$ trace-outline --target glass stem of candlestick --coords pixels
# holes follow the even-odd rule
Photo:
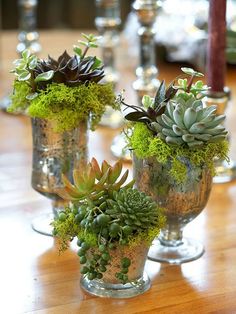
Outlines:
[[[41,50],[41,46],[38,41],[39,37],[38,33],[36,30],[36,23],[37,19],[36,12],[38,1],[36,0],[18,0],[19,16],[19,31],[18,38],[19,42],[17,46],[17,51],[21,56],[21,54],[25,49],[29,49],[32,53],[36,54],[40,52]]]
[[[236,162],[231,159],[229,161],[221,160],[217,159],[215,163],[216,174],[213,179],[213,183],[225,183],[230,182],[235,179],[236,179]],[[220,115],[225,114],[226,109],[230,100],[230,91],[227,87],[226,89],[225,87],[224,92],[211,92],[213,91],[208,92],[206,97],[205,98],[205,104],[208,106],[212,105],[216,105],[217,107],[217,114]],[[230,136],[228,136],[228,141],[230,141]]]
[[[104,82],[108,83],[112,83],[115,89],[119,79],[119,74],[116,68],[115,63],[116,59],[115,50],[119,43],[119,28],[121,23],[120,14],[120,0],[95,0],[96,8],[96,13],[95,24],[101,38],[100,42],[102,59],[104,66],[105,75]],[[120,112],[119,112],[107,107],[107,109],[101,120],[100,124],[106,126],[114,128],[120,127],[123,123],[123,118]]]
[[[133,5],[133,9],[137,16],[140,25],[138,30],[139,44],[139,65],[136,70],[136,74],[137,78],[133,83],[133,87],[137,94],[138,104],[141,105],[141,100],[144,95],[154,96],[156,91],[160,84],[160,82],[157,78],[158,70],[156,66],[155,45],[155,29],[153,26],[156,19],[157,13],[160,6],[159,1],[155,0],[135,0]],[[121,135],[116,136],[112,143],[111,150],[114,156],[127,160],[131,160],[130,154],[126,147],[125,135],[121,134]]]
[[[159,5],[157,0],[135,0],[133,6],[133,8],[138,18],[140,25],[138,30],[139,44],[139,55],[140,63],[136,70],[136,74],[137,78],[133,83],[133,87],[137,94],[138,100],[138,104],[141,105],[141,100],[144,95],[154,96],[156,91],[160,84],[160,82],[157,78],[158,70],[156,66],[155,43],[155,37],[156,31],[153,26],[157,16]]]

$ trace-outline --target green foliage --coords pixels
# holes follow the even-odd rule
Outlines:
[[[159,214],[159,221],[157,225],[148,229],[138,233],[135,237],[131,235],[128,239],[128,245],[129,247],[133,247],[139,245],[140,243],[144,243],[148,246],[150,246],[154,238],[159,234],[161,229],[164,227],[166,220],[165,216],[162,214],[163,210],[159,208],[160,213]]]
[[[60,219],[60,216],[51,223],[54,229],[54,236],[59,236],[60,242],[60,251],[63,251],[67,249],[70,241],[77,235],[78,231],[78,227],[75,221],[75,217],[71,211],[70,208],[66,208],[64,212],[60,213],[65,217],[62,219]]]
[[[105,110],[106,105],[113,107],[115,107],[115,99],[112,85],[108,84],[103,84],[105,85],[91,83],[87,85],[81,85],[71,88],[63,84],[49,84],[46,90],[40,92],[37,98],[33,99],[27,111],[30,116],[49,120],[55,123],[55,131],[60,132],[66,131],[75,128],[80,121],[86,120],[90,115],[91,121],[91,129],[95,128]]]
[[[76,55],[70,57],[66,51],[59,56],[57,60],[50,57],[44,60],[40,60],[37,56],[31,55],[29,50],[23,51],[22,58],[14,61],[14,68],[12,71],[15,75],[14,89],[12,99],[12,104],[8,110],[13,113],[22,112],[28,113],[30,116],[45,119],[52,121],[55,126],[55,131],[62,132],[75,128],[81,120],[90,120],[92,131],[98,123],[107,105],[115,109],[119,109],[119,105],[115,100],[115,96],[112,84],[98,84],[104,76],[104,71],[102,62],[95,56],[87,56],[87,53],[90,48],[96,48],[98,38],[92,34],[82,34],[86,41],[79,41],[79,45],[83,46],[83,49],[78,46],[73,47]]]
[[[122,176],[122,164],[119,160],[113,167],[104,161],[100,167],[94,157],[84,170],[75,170],[73,176],[75,185],[71,184],[68,179],[64,177],[64,182],[65,186],[63,191],[57,192],[61,197],[74,203],[66,212],[60,214],[59,218],[53,222],[55,233],[61,240],[64,250],[67,241],[76,235],[78,239],[80,262],[84,266],[80,271],[90,279],[100,279],[106,271],[106,266],[112,261],[111,252],[114,248],[121,248],[125,246],[131,246],[142,243],[149,244],[152,238],[157,235],[164,223],[164,218],[161,211],[150,197],[132,187],[134,183],[133,181],[125,185],[124,184],[128,176],[127,170]],[[123,283],[128,282],[129,278],[128,270],[130,263],[124,255],[121,261],[120,272],[116,273],[116,278]]]
[[[188,147],[173,145],[169,145],[159,138],[155,137],[155,135],[150,131],[146,125],[137,122],[134,126],[132,134],[128,139],[129,145],[134,151],[138,158],[143,158],[156,157],[158,162],[165,164],[167,162],[171,162],[171,168],[170,173],[177,182],[183,182],[186,178],[187,170],[185,166],[181,161],[182,157],[189,159],[192,164],[198,166],[205,164],[210,170],[213,176],[214,174],[214,158],[227,159],[228,149],[229,151],[229,146],[227,141],[223,141],[215,143],[207,143],[201,146],[201,148],[197,147],[190,148]]]
[[[14,87],[13,85],[14,90],[13,94],[11,96],[11,104],[8,108],[7,111],[10,113],[20,113],[24,112],[29,105],[29,100],[26,99],[26,97],[30,92],[30,88],[26,82],[24,82],[14,81]]]
[[[104,205],[103,203],[109,198],[113,198],[113,191],[119,191],[121,188],[126,189],[133,187],[134,183],[134,179],[127,184],[125,184],[128,177],[129,170],[126,170],[121,176],[122,170],[122,162],[119,160],[112,166],[104,160],[100,167],[96,159],[92,158],[91,162],[87,166],[82,172],[81,169],[73,169],[73,177],[74,185],[64,175],[62,176],[64,185],[64,189],[60,189],[58,193],[60,197],[66,200],[76,202],[83,201],[85,198],[91,206],[95,205],[99,207]],[[102,214],[97,217],[98,222],[102,221],[107,220]],[[81,217],[84,218],[84,215]]]
[[[132,109],[133,109],[133,111],[128,113],[125,117],[128,121],[138,122],[142,122],[146,124],[148,124],[156,120],[157,117],[164,113],[166,104],[176,93],[178,89],[174,89],[172,83],[166,90],[165,81],[162,81],[158,89],[154,98],[151,97],[147,95],[144,95],[142,99],[142,104],[145,109],[139,106],[131,105],[126,104],[121,94],[119,97],[120,97],[120,101],[123,105]]]
[[[156,121],[151,123],[150,127],[156,135],[165,141],[168,145],[183,145],[191,147],[201,147],[204,143],[219,142],[225,139],[227,135],[227,132],[221,124],[224,120],[225,116],[216,114],[216,106],[211,106],[204,108],[202,101],[196,99],[192,94],[191,98],[186,101],[181,98],[177,98],[176,101],[168,102],[164,113],[156,118]]]

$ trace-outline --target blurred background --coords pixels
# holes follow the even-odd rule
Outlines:
[[[208,5],[208,0],[160,0],[159,2],[161,7],[158,13],[155,25],[156,31],[155,38],[158,58],[170,62],[187,62],[204,69],[207,33]],[[50,29],[87,29],[91,30],[95,28],[94,23],[96,14],[95,1],[91,0],[38,0],[36,13],[37,25],[37,30]],[[133,0],[120,0],[121,23],[120,28],[129,37],[130,51],[133,55],[138,52],[136,32],[138,28],[137,16],[131,12]],[[227,0],[227,62],[230,64],[236,64],[236,0]],[[2,30],[11,30],[18,29],[19,25],[19,0],[2,0],[1,3]]]

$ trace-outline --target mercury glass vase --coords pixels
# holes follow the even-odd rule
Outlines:
[[[102,279],[89,280],[85,274],[81,278],[81,287],[86,291],[93,295],[102,297],[121,298],[128,298],[136,296],[143,293],[149,289],[151,285],[150,280],[146,273],[144,272],[144,268],[148,251],[148,247],[142,243],[138,245],[129,247],[130,246],[119,246],[115,249],[110,250],[109,253],[111,257],[110,263],[106,267],[108,268],[104,274]],[[129,258],[131,262],[128,273],[129,282],[123,285],[115,276],[117,272],[120,272],[120,262],[123,257]]]
[[[87,162],[87,122],[80,122],[77,128],[60,133],[54,131],[53,124],[49,121],[44,119],[32,118],[32,125],[33,149],[32,172],[31,182],[33,189],[51,200],[52,200],[52,212],[41,216],[34,219],[32,223],[32,228],[39,233],[46,235],[52,235],[52,228],[50,223],[60,210],[63,210],[67,203],[57,195],[56,191],[63,187],[62,178],[62,174],[64,174],[73,182],[72,174],[74,168],[79,168],[83,169]]]
[[[204,247],[198,240],[183,237],[183,230],[185,226],[199,215],[206,205],[209,197],[212,185],[212,176],[209,170],[205,165],[199,166],[192,165],[188,159],[182,159],[183,164],[187,167],[187,176],[185,182],[181,183],[177,183],[175,179],[170,174],[171,163],[161,164],[155,158],[139,159],[134,155],[134,176],[136,180],[136,185],[138,189],[148,194],[158,203],[160,207],[164,208],[164,213],[166,217],[166,225],[161,231],[159,237],[155,239],[148,253],[148,258],[155,261],[166,262],[172,264],[179,264],[191,261],[201,257],[204,252]]]

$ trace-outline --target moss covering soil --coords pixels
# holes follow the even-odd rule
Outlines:
[[[133,128],[132,135],[128,137],[128,145],[135,153],[137,157],[143,159],[151,157],[156,157],[158,162],[164,164],[171,160],[171,168],[170,173],[174,178],[178,182],[184,182],[186,178],[187,170],[186,166],[181,162],[181,158],[187,158],[194,165],[199,166],[206,165],[210,170],[213,176],[215,174],[214,159],[216,158],[224,160],[228,160],[227,156],[229,149],[229,145],[226,140],[216,143],[208,143],[197,148],[192,148],[181,146],[173,145],[169,145],[165,143],[162,139],[155,137],[145,124],[141,123],[136,123]]]
[[[100,84],[94,83],[82,84],[76,87],[70,87],[63,84],[50,84],[45,90],[41,90],[36,98],[30,101],[25,98],[30,92],[30,87],[24,82],[15,81],[14,86],[14,92],[12,96],[12,104],[8,111],[13,112],[25,111],[29,116],[37,118],[46,119],[53,122],[55,126],[55,131],[60,132],[71,130],[78,126],[78,123],[84,120],[91,119],[90,128],[93,130],[99,122],[107,106],[110,106],[115,109],[118,109],[115,100],[115,96],[113,90],[113,86],[110,84]]]

